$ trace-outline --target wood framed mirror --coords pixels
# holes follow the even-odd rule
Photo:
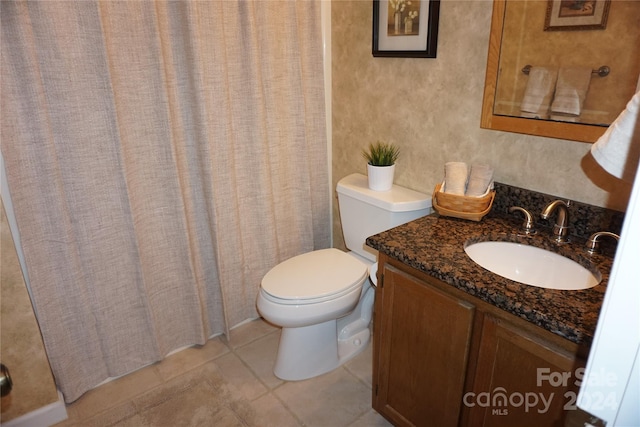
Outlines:
[[[637,28],[637,20],[640,15],[640,2],[625,1],[613,2],[612,8],[622,4],[629,9],[616,10],[617,16],[610,16],[609,31],[586,31],[582,29],[566,32],[554,31],[553,34],[545,31],[544,15],[548,0],[530,0],[529,15],[518,16],[518,22],[507,21],[520,13],[513,8],[522,8],[525,2],[521,0],[494,0],[483,101],[481,124],[482,128],[591,143],[595,142],[605,131],[613,119],[620,113],[636,91],[640,72],[640,57],[632,53],[640,43],[640,32]],[[574,50],[555,53],[551,50],[554,45],[547,40],[570,40],[572,37],[587,41],[597,39],[601,45],[606,43],[608,48],[620,39],[630,46],[617,48],[626,54],[616,54],[615,59],[600,58],[601,62],[612,62],[605,64],[591,64],[590,61],[599,61],[591,56],[581,61],[596,69],[604,65],[611,67],[611,74],[601,78],[594,74],[591,80],[588,97],[593,93],[606,94],[607,101],[615,96],[618,98],[612,106],[606,106],[610,110],[606,115],[606,119],[596,124],[591,124],[520,117],[519,111],[505,113],[503,108],[496,108],[502,100],[496,103],[496,91],[502,96],[504,84],[512,84],[517,78],[520,92],[511,97],[512,104],[520,104],[527,76],[523,75],[525,65],[541,65],[528,63],[534,51],[544,54],[548,52],[550,58],[557,57],[563,60],[575,60],[572,56],[577,55],[580,50],[580,41]],[[514,46],[526,38],[541,40],[542,46]],[[505,35],[508,28],[517,28],[525,33],[517,36]],[[619,33],[611,34],[616,31],[623,31],[618,27],[624,28],[624,37],[620,37]],[[506,50],[503,45],[511,43]],[[610,22],[613,17],[618,22]],[[512,55],[518,59],[511,59]],[[520,110],[517,106],[513,110]]]

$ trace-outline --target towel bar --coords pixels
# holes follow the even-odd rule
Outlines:
[[[592,74],[596,74],[600,77],[604,77],[608,75],[611,69],[607,66],[601,66],[600,68],[596,70],[592,70]],[[532,66],[530,65],[526,65],[522,70],[523,73],[528,75]]]

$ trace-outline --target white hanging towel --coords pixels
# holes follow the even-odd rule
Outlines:
[[[591,153],[598,163],[609,173],[628,182],[632,182],[635,175],[640,158],[640,91],[638,91],[628,103],[625,109],[608,128],[595,144],[591,145]]]
[[[552,116],[555,115],[580,116],[589,87],[592,71],[590,68],[578,67],[567,67],[560,69],[557,80],[554,98],[551,107]]]
[[[553,68],[535,66],[530,69],[524,95],[521,104],[520,108],[523,113],[522,116],[525,117],[545,119],[549,118],[549,109],[555,88],[558,74],[557,69]]]

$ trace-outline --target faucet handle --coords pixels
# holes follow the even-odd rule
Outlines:
[[[537,233],[534,227],[534,223],[533,218],[530,212],[523,208],[518,206],[512,206],[507,210],[511,213],[518,211],[523,213],[525,217],[522,227],[520,231],[526,235],[532,235]]]
[[[587,241],[585,245],[587,249],[587,251],[590,255],[594,254],[598,252],[598,246],[599,242],[598,239],[602,236],[607,236],[613,238],[617,241],[619,240],[619,235],[611,232],[602,231],[600,232],[596,232],[591,235]]]

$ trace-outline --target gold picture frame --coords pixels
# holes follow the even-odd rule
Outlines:
[[[569,31],[605,29],[611,2],[611,0],[548,0],[544,31]]]

